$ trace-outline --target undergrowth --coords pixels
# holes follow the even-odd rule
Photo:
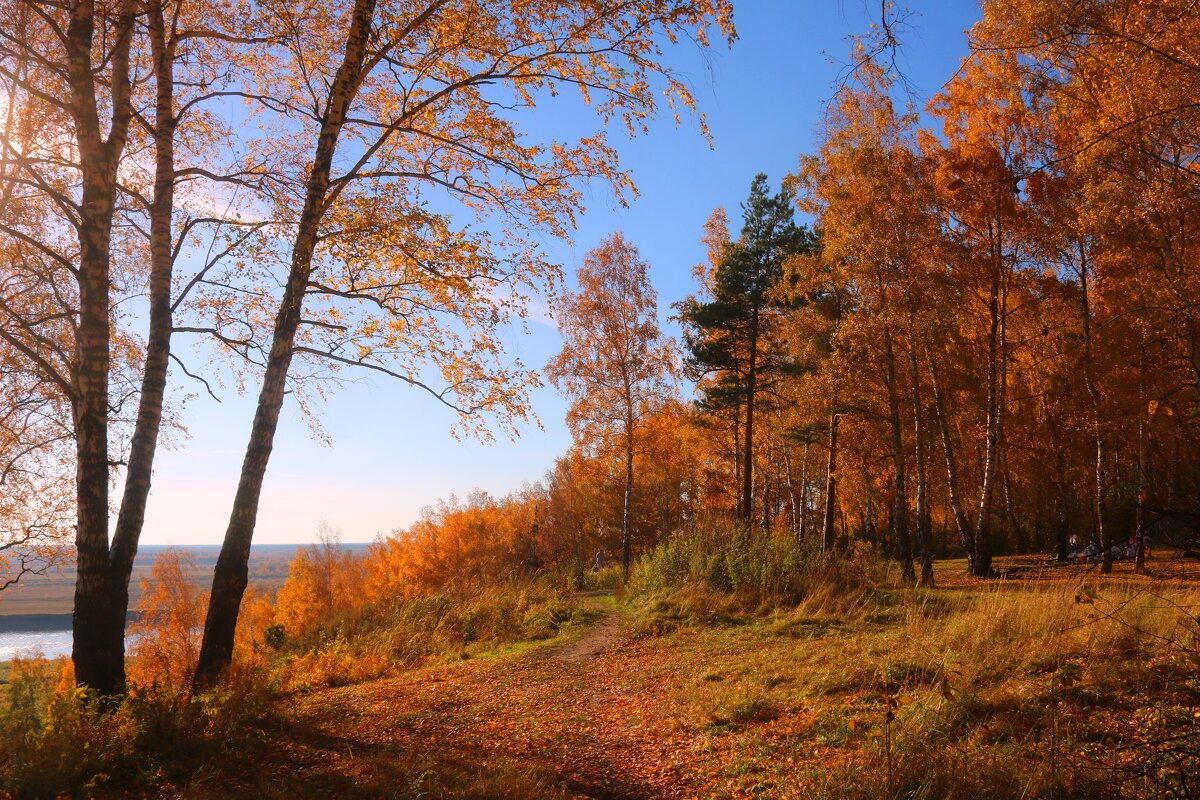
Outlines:
[[[884,565],[867,546],[858,547],[847,554],[833,558],[821,554],[810,541],[801,541],[788,533],[773,533],[711,525],[686,535],[676,536],[659,545],[638,562],[631,575],[630,588],[634,594],[659,598],[670,595],[687,607],[689,593],[702,596],[707,604],[720,595],[736,606],[767,609],[804,602],[855,603],[869,589],[884,581]]]
[[[1197,797],[1200,784],[1200,590],[1187,586],[977,584],[970,588],[927,591],[845,579],[860,568],[798,560],[790,576],[770,567],[744,581],[725,573],[729,551],[777,551],[785,545],[732,537],[723,554],[708,542],[674,542],[657,551],[638,573],[640,594],[631,599],[642,635],[661,635],[650,649],[680,675],[666,701],[714,754],[709,787],[713,796],[851,798]]]
[[[254,675],[235,669],[220,689],[192,697],[153,688],[135,688],[121,705],[109,709],[74,686],[69,660],[14,659],[0,706],[0,797],[56,798],[66,796],[96,796],[119,784],[123,793],[152,792],[245,741],[252,723],[266,714],[271,695]]]
[[[273,704],[290,694],[368,680],[434,660],[458,660],[480,656],[509,643],[549,639],[586,616],[573,596],[549,580],[467,588],[436,595],[384,600],[314,626],[300,635],[289,635],[276,625],[235,664],[219,689],[194,697],[164,681],[137,685],[116,709],[105,709],[75,688],[69,660],[26,659],[13,661],[0,695],[0,797],[38,798],[152,794],[189,782],[196,770],[253,739],[256,727],[271,716]]]
[[[581,621],[583,612],[572,593],[561,590],[549,580],[489,587],[475,587],[455,592],[385,601],[319,627],[301,636],[284,642],[270,672],[273,688],[286,692],[349,684],[379,677],[397,669],[409,668],[432,659],[463,659],[486,653],[499,645],[552,638],[565,626]]]
[[[16,661],[0,706],[0,793],[22,797],[97,796],[186,790],[216,760],[256,744],[277,703],[291,694],[353,683],[426,664],[488,657],[513,643],[550,639],[589,617],[576,592],[620,590],[635,643],[612,658],[630,696],[648,692],[644,713],[661,716],[664,735],[679,736],[700,796],[850,798],[1197,797],[1200,785],[1200,589],[1182,584],[968,582],[952,589],[903,589],[869,548],[826,557],[790,537],[713,528],[666,542],[641,559],[624,589],[620,567],[587,574],[572,568],[536,580],[450,589],[437,594],[377,599],[298,631],[268,626],[220,691],[196,697],[155,684],[139,686],[117,710],[101,712],[74,689],[67,662]],[[559,790],[553,770],[522,775],[516,764],[484,771],[412,756],[374,767],[370,784],[311,786],[320,793],[388,792],[397,796],[555,796]]]

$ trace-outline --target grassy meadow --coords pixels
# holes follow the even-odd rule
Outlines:
[[[524,580],[352,608],[315,621],[303,636],[246,643],[238,672],[221,691],[191,697],[153,680],[142,684],[117,714],[104,714],[80,703],[59,662],[17,662],[5,694],[2,727],[5,752],[0,787],[18,797],[537,797],[875,798],[1190,797],[1200,788],[1200,575],[1186,563],[1160,554],[1144,576],[1121,564],[1107,577],[1088,564],[1057,567],[1033,557],[1004,559],[999,566],[1014,579],[970,579],[961,560],[937,562],[935,589],[903,587],[896,567],[864,548],[827,560],[784,538],[713,531],[664,544],[637,563],[625,587],[617,567],[598,574],[556,572]],[[67,770],[49,768],[83,740],[105,742]]]

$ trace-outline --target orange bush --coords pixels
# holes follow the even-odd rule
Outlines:
[[[128,673],[130,684],[147,688],[151,686],[180,691],[189,687],[198,655],[208,597],[208,593],[191,579],[197,571],[194,561],[176,550],[168,549],[155,560],[148,578],[139,576],[140,598],[136,606],[139,617],[129,628],[132,661]]]

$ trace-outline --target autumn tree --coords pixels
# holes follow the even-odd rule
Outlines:
[[[978,576],[990,575],[992,555],[992,520],[1008,406],[1008,375],[1012,356],[1010,302],[1019,273],[1028,264],[1028,241],[1025,235],[1025,210],[1019,183],[1027,164],[1026,109],[1016,87],[1005,77],[1014,57],[1009,54],[983,54],[965,62],[963,68],[931,106],[942,121],[948,145],[941,155],[934,183],[939,189],[944,231],[959,247],[960,257],[952,266],[961,285],[971,287],[964,300],[982,299],[982,344],[984,410],[979,498],[972,543],[971,570]],[[995,101],[979,104],[980,93],[989,93]]]
[[[176,215],[177,189],[186,183],[222,181],[221,159],[203,158],[204,167],[177,163],[177,149],[195,158],[208,151],[223,132],[205,106],[217,97],[226,70],[216,66],[211,44],[250,39],[228,26],[233,18],[244,27],[236,2],[216,8],[180,2],[97,4],[85,1],[62,4],[14,0],[3,11],[13,23],[0,41],[0,79],[4,84],[6,122],[0,156],[0,247],[5,254],[0,311],[4,344],[63,406],[62,426],[73,440],[74,504],[77,572],[73,654],[78,682],[108,696],[120,692],[124,683],[124,635],[130,577],[143,522],[164,408],[174,312],[195,285],[195,279],[175,284],[174,264],[202,239],[224,236],[222,215],[208,211]],[[110,481],[124,466],[121,505],[112,509]],[[202,270],[230,252],[224,245],[210,249]],[[126,309],[144,298],[148,306],[144,319]],[[109,515],[117,511],[110,542]],[[134,330],[145,321],[145,338]]]
[[[1198,385],[1194,275],[1179,267],[1194,256],[1188,215],[1194,213],[1197,113],[1194,84],[1200,68],[1193,45],[1200,26],[1196,10],[1185,3],[1090,0],[1061,7],[1048,3],[991,2],[972,36],[972,48],[982,55],[1001,52],[1016,54],[1009,76],[1038,111],[1030,120],[1038,165],[1031,176],[1040,222],[1038,247],[1049,268],[1059,272],[1075,306],[1079,336],[1077,373],[1087,394],[1093,450],[1093,516],[1097,542],[1106,555],[1105,572],[1125,506],[1134,502],[1138,518],[1145,521],[1152,428],[1158,401],[1185,384]],[[1137,489],[1118,478],[1123,457],[1137,464]],[[1131,414],[1140,434],[1122,437]],[[1122,344],[1137,341],[1137,353],[1120,353]]]
[[[781,292],[795,308],[786,320],[785,335],[792,356],[803,368],[797,380],[789,381],[788,394],[792,399],[789,437],[803,444],[804,464],[807,468],[809,445],[823,441],[820,431],[824,429],[825,465],[818,546],[823,553],[832,553],[835,548],[839,474],[839,435],[844,417],[851,407],[846,394],[847,375],[851,370],[842,329],[854,314],[855,300],[850,286],[842,281],[845,277],[824,254],[824,247],[817,247],[813,253],[790,260],[786,267],[786,280]],[[806,468],[801,479],[799,534],[805,532],[804,515],[807,509],[808,475]]]
[[[802,207],[816,216],[822,235],[822,255],[833,272],[832,285],[852,287],[854,312],[839,334],[847,344],[875,363],[883,398],[878,416],[887,422],[891,445],[894,540],[905,580],[915,580],[910,516],[906,404],[912,409],[912,450],[916,476],[916,529],[923,556],[922,580],[932,581],[929,547],[926,473],[918,331],[924,307],[923,287],[927,282],[927,255],[936,240],[937,230],[923,166],[914,138],[915,115],[897,113],[889,96],[890,78],[875,66],[861,66],[858,87],[842,89],[827,110],[822,146],[817,156],[805,158],[795,181],[802,189]],[[902,400],[904,371],[908,371],[908,401]]]
[[[452,495],[423,509],[415,522],[406,528],[397,530],[371,551],[366,568],[369,574],[368,583],[377,597],[408,597],[450,590],[461,591],[510,578],[516,573],[531,574],[530,554],[531,536],[536,526],[537,506],[546,504],[540,492],[516,492],[504,497],[493,497],[481,490],[474,490],[462,499]],[[321,609],[318,575],[323,561],[318,549],[310,549],[299,554],[296,563],[303,569],[295,598],[314,609]],[[318,611],[296,613],[298,619],[308,612],[315,618]],[[349,596],[335,589],[334,598]]]
[[[279,295],[267,294],[259,317],[274,318],[269,346],[264,351],[262,386],[226,535],[216,569],[195,685],[210,686],[229,662],[262,485],[294,357],[333,367],[360,367],[428,389],[479,431],[482,414],[519,417],[525,413],[524,390],[534,376],[504,359],[497,327],[522,314],[525,293],[557,278],[557,269],[539,253],[536,235],[566,235],[581,204],[580,182],[605,180],[621,194],[630,186],[603,129],[615,121],[634,134],[653,117],[664,94],[673,105],[692,105],[687,87],[661,61],[663,42],[686,37],[705,44],[710,24],[731,36],[731,8],[726,0],[643,0],[570,6],[539,0],[500,3],[439,0],[417,4],[357,0],[302,12],[289,3],[263,7],[284,40],[278,69],[266,68],[257,76],[272,108],[290,109],[289,133],[269,142],[276,217],[290,221],[290,246],[278,256],[287,269]],[[532,142],[520,133],[521,115],[565,87],[578,88],[598,112],[602,129],[582,135],[574,144]],[[505,231],[500,237],[457,223],[450,213],[435,213],[426,198],[440,191],[442,199],[478,219],[494,219]]]
[[[22,216],[5,213],[5,235],[26,247],[15,247],[5,288],[12,292],[23,278],[36,303],[50,301],[29,315],[30,298],[13,297],[24,306],[7,312],[2,334],[7,345],[36,363],[70,405],[75,452],[77,585],[74,657],[79,681],[109,693],[123,684],[123,625],[114,627],[108,540],[110,458],[108,427],[110,414],[109,374],[112,358],[110,319],[111,243],[118,198],[118,169],[128,141],[133,114],[132,55],[136,9],[134,2],[99,7],[90,2],[75,2],[65,6],[18,3],[5,7],[6,31],[0,51],[0,75],[8,84],[8,106],[17,105],[21,114],[53,119],[60,127],[46,126],[36,140],[12,134],[33,132],[32,122],[19,131],[7,130],[4,142],[5,182],[34,189],[24,206],[58,217],[42,227],[64,231],[59,240],[74,249],[69,257],[20,225]],[[70,317],[61,313],[56,292],[69,292]],[[15,187],[7,189],[7,212],[13,212]]]
[[[703,465],[686,495],[711,510],[732,494],[743,515],[747,490],[767,523],[777,511],[769,496],[788,496],[802,530],[807,515],[824,521],[824,545],[849,535],[904,554],[906,533],[922,555],[922,578],[929,580],[936,530],[948,551],[960,546],[976,576],[993,576],[992,556],[1051,548],[1065,561],[1076,533],[1094,540],[1084,553],[1108,570],[1118,554],[1144,567],[1148,531],[1169,541],[1192,541],[1200,526],[1196,415],[1195,276],[1183,266],[1196,260],[1194,39],[1200,16],[1189,4],[1115,0],[1063,4],[992,0],[971,35],[972,54],[929,109],[942,135],[919,129],[917,115],[893,108],[885,77],[867,51],[856,63],[855,86],[840,91],[827,110],[818,151],[792,183],[824,236],[819,252],[790,260],[781,296],[803,306],[778,308],[776,346],[793,364],[756,405],[753,448],[728,449],[730,435],[744,446],[743,387],[717,373],[702,377],[695,435]],[[732,245],[721,213],[705,226],[709,262],[698,269],[696,307],[715,301],[719,273]],[[803,453],[828,442],[824,497]],[[791,456],[800,455],[799,490],[785,493]],[[753,464],[754,480],[743,482],[746,465]]]
[[[291,635],[301,635],[310,631],[316,624],[333,620],[362,602],[362,564],[341,542],[342,532],[321,521],[317,528],[317,543],[298,549],[288,569],[288,576],[276,599],[274,619]],[[197,629],[202,625],[202,616],[197,621]]]
[[[613,233],[587,254],[576,273],[577,291],[564,293],[554,309],[564,343],[561,351],[547,364],[546,375],[571,401],[566,421],[577,439],[618,437],[624,450],[624,485],[621,521],[622,565],[627,578],[630,566],[632,505],[635,481],[634,464],[641,421],[669,391],[674,357],[658,327],[656,294],[649,280],[649,265],[639,257],[636,247],[619,233]]]
[[[709,299],[690,298],[679,304],[679,317],[684,326],[685,363],[691,376],[701,381],[702,400],[710,409],[739,408],[742,432],[741,481],[738,517],[749,524],[753,516],[755,403],[786,370],[786,360],[777,345],[781,306],[775,295],[787,259],[805,253],[814,246],[814,237],[805,227],[795,224],[793,199],[787,188],[771,196],[765,174],[756,175],[748,199],[743,205],[744,222],[739,238],[722,248],[721,262],[715,268]]]

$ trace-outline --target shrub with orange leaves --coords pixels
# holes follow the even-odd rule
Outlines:
[[[539,525],[536,500],[517,494],[498,500],[482,492],[473,492],[464,504],[454,497],[424,510],[419,520],[407,530],[397,532],[374,548],[368,557],[369,593],[376,601],[436,593],[449,588],[491,583],[534,573],[544,564],[537,542]]]
[[[363,571],[363,561],[340,545],[341,532],[321,523],[318,530],[319,543],[299,549],[289,567],[288,576],[277,597],[274,609],[274,623],[282,625],[289,636],[301,636],[310,632],[316,627],[360,608],[364,600],[361,590]]]
[[[208,593],[192,580],[198,569],[191,558],[173,549],[168,549],[154,561],[149,577],[139,576],[140,598],[136,607],[139,617],[129,628],[131,639],[129,677],[131,684],[142,688],[155,687],[171,692],[183,692],[189,685],[198,654]]]
[[[124,706],[111,711],[94,702],[88,702],[84,691],[75,687],[69,659],[15,658],[11,661],[0,709],[0,797],[50,797],[71,796],[86,784],[91,787],[101,784],[108,775],[131,764],[137,757],[141,725],[130,707]]]

